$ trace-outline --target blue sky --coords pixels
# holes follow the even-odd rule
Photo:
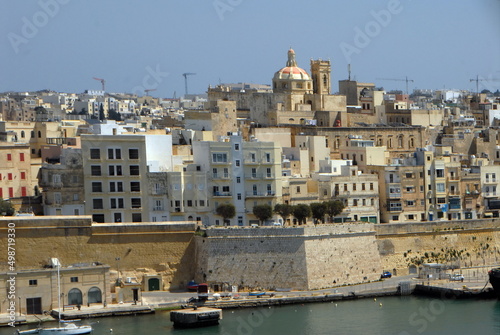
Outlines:
[[[154,96],[167,97],[184,94],[184,72],[197,73],[188,79],[190,93],[204,93],[208,86],[224,82],[241,82],[270,84],[274,72],[285,65],[287,51],[290,46],[296,51],[298,64],[308,71],[310,58],[331,59],[333,88],[338,89],[337,80],[347,79],[347,64],[351,63],[352,75],[357,81],[372,82],[387,89],[405,89],[403,81],[383,81],[376,78],[413,79],[410,88],[440,89],[445,88],[475,89],[476,84],[469,79],[480,75],[480,89],[497,90],[500,86],[500,0],[463,0],[447,1],[413,0],[366,0],[346,1],[306,0],[292,1],[246,0],[120,0],[40,0],[36,1],[0,0],[3,9],[0,14],[0,92],[47,89],[80,93],[87,89],[100,89],[100,83],[91,77],[105,78],[108,92],[139,92],[146,88],[155,89]]]

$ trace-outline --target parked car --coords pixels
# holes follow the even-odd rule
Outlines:
[[[388,271],[384,271],[381,276],[381,279],[386,278],[390,278],[392,277],[392,273]]]
[[[464,276],[461,274],[452,274],[450,277],[450,281],[459,281],[463,282],[464,280]]]

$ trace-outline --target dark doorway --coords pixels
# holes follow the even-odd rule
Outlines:
[[[26,306],[27,314],[42,314],[42,308],[41,297],[36,297],[38,298],[27,298],[26,301]]]
[[[101,290],[97,287],[91,287],[88,292],[88,302],[89,304],[94,303],[102,303],[102,297]]]
[[[160,290],[160,282],[158,278],[150,278],[148,281],[148,290],[151,291],[156,291]]]
[[[82,293],[79,289],[75,288],[74,288],[70,290],[68,294],[68,305],[81,305],[83,304]]]

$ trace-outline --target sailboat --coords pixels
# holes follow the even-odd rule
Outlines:
[[[40,327],[34,329],[24,330],[17,330],[18,334],[29,334],[52,335],[56,334],[61,335],[75,335],[88,334],[92,333],[92,326],[88,325],[77,326],[75,323],[71,322],[65,323],[64,327],[62,324],[60,312],[61,301],[60,268],[61,264],[57,258],[53,258],[52,262],[57,268],[57,275],[58,297],[58,323],[59,323],[57,327],[50,327],[46,328]]]

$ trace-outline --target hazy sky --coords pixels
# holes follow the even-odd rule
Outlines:
[[[333,90],[338,90],[337,80],[347,79],[347,64],[351,63],[353,79],[364,82],[372,82],[387,89],[405,89],[404,81],[384,81],[376,78],[413,79],[410,88],[440,89],[444,88],[475,89],[476,85],[470,78],[481,78],[479,89],[500,89],[500,0],[464,0],[444,1],[418,0],[355,0],[349,1],[329,0],[183,0],[41,0],[37,1],[1,0],[2,8],[0,15],[0,92],[47,89],[79,93],[87,89],[100,89],[102,85],[91,77],[105,78],[108,92],[139,92],[145,89],[156,89],[152,96],[170,97],[176,92],[177,96],[184,94],[184,72],[197,73],[188,77],[190,93],[204,93],[209,85],[233,82],[270,84],[274,73],[285,65],[290,45],[296,52],[298,65],[309,72],[309,59],[331,59]]]

